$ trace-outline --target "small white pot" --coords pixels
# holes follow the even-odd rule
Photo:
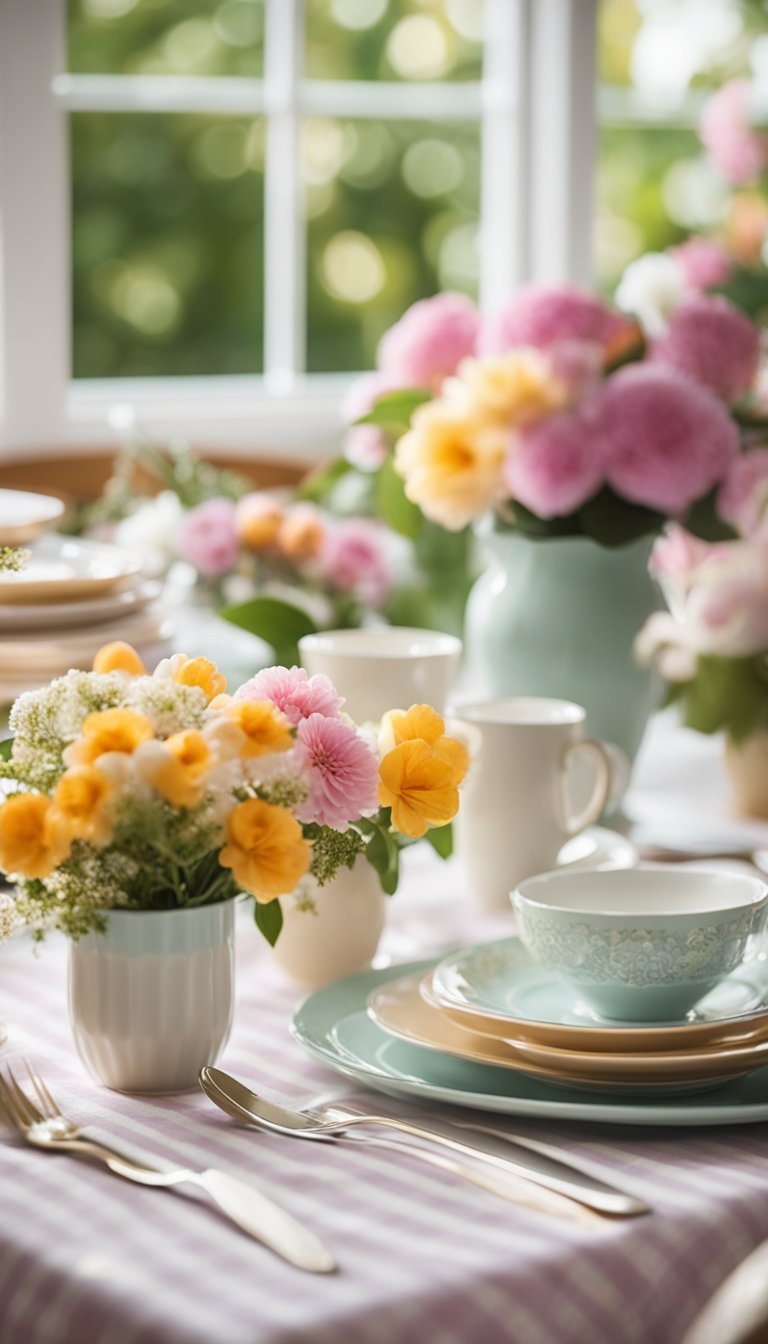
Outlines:
[[[299,890],[281,899],[284,923],[273,951],[274,958],[286,974],[304,988],[316,989],[336,979],[362,971],[370,966],[384,928],[387,898],[382,890],[377,873],[365,859],[360,856],[352,869],[342,868],[330,882],[323,886],[303,884]]]
[[[739,810],[750,815],[768,818],[768,730],[762,729],[754,732],[742,742],[735,744],[728,735],[725,742],[725,760],[733,795]]]
[[[108,912],[106,933],[90,933],[70,946],[69,1007],[75,1042],[81,1058],[96,1079],[112,1089],[125,1092],[170,1093],[196,1088],[200,1069],[217,1061],[230,1035],[234,998],[234,899],[202,907],[159,912],[118,910]]]

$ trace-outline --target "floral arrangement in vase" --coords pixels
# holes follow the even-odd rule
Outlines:
[[[387,714],[377,737],[350,721],[329,678],[296,668],[266,668],[229,697],[225,679],[208,659],[173,655],[148,674],[131,646],[113,643],[99,652],[92,672],[73,671],[14,702],[0,774],[17,787],[0,807],[0,868],[18,883],[15,918],[40,934],[53,926],[76,939],[103,927],[106,911],[192,909],[225,901],[241,891],[253,895],[256,923],[272,944],[283,926],[280,900],[310,874],[320,887],[362,855],[376,870],[387,893],[397,886],[399,847],[431,833],[437,852],[444,851],[445,828],[456,813],[469,756],[461,743],[445,734],[443,719],[426,705]]]
[[[768,816],[768,449],[757,448],[739,458],[720,490],[719,506],[738,531],[738,539],[712,546],[675,527],[655,544],[651,564],[668,601],[669,611],[653,613],[637,637],[636,654],[641,663],[656,665],[667,683],[667,700],[678,704],[684,724],[703,733],[724,732],[726,739],[726,757],[737,798],[744,810]]]

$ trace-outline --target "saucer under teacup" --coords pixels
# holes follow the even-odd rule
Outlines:
[[[768,1030],[768,945],[757,945],[755,956],[740,965],[686,1014],[665,1022],[620,1023],[600,1017],[558,973],[536,963],[517,936],[460,949],[444,958],[422,981],[422,995],[460,1027],[485,1037],[591,1052],[607,1050],[618,1052],[692,1049],[711,1045],[736,1046]]]
[[[442,1011],[428,1002],[420,992],[423,977],[415,973],[393,978],[372,991],[366,1004],[369,1015],[378,1027],[394,1037],[464,1060],[518,1072],[564,1086],[613,1091],[680,1091],[714,1087],[768,1064],[768,1036],[733,1048],[713,1046],[686,1051],[635,1052],[627,1054],[606,1052],[590,1053],[479,1036],[457,1025]]]
[[[757,878],[732,873],[653,866],[610,872],[548,872],[520,883],[511,897],[523,941],[535,960],[561,974],[602,1017],[625,1021],[665,1021],[685,1013],[745,959],[752,936],[763,929],[768,905],[768,886]]]

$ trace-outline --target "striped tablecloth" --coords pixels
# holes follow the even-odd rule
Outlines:
[[[53,938],[37,953],[22,939],[0,948],[0,1015],[10,1027],[4,1058],[24,1053],[38,1065],[71,1117],[146,1156],[193,1166],[216,1165],[246,1176],[320,1233],[339,1259],[339,1274],[316,1277],[294,1270],[224,1221],[193,1189],[183,1194],[139,1188],[77,1158],[37,1153],[4,1134],[0,1147],[0,1344],[331,1344],[591,1344],[678,1344],[686,1327],[727,1273],[768,1234],[768,1130],[762,1125],[706,1130],[659,1130],[515,1120],[514,1129],[557,1143],[586,1162],[593,1161],[654,1207],[652,1216],[624,1222],[576,1222],[506,1204],[397,1153],[348,1141],[325,1146],[239,1130],[201,1094],[151,1100],[113,1094],[90,1082],[73,1049],[66,1013],[64,944]],[[306,1057],[289,1034],[289,1017],[299,995],[284,981],[247,918],[239,929],[237,1022],[222,1065],[284,1098],[304,1099],[345,1082]],[[463,937],[482,937],[487,932],[462,899],[460,874],[421,861],[406,879],[392,906],[389,947],[405,956],[415,936],[424,955]]]

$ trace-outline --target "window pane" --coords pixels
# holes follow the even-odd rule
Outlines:
[[[380,334],[415,300],[445,288],[476,294],[478,277],[477,226],[479,203],[479,130],[471,125],[310,119],[303,126],[303,156],[308,222],[308,368],[314,372],[372,367]]]
[[[435,0],[426,6],[422,0],[307,0],[307,18],[305,70],[310,76],[318,79],[447,80],[479,79],[481,74],[482,50],[483,0]]]
[[[68,68],[70,72],[93,73],[256,76],[263,72],[264,0],[69,0],[68,45]]]
[[[250,118],[173,115],[83,113],[72,116],[74,375],[83,377],[258,372],[262,366],[263,280],[263,191],[264,123]]]

